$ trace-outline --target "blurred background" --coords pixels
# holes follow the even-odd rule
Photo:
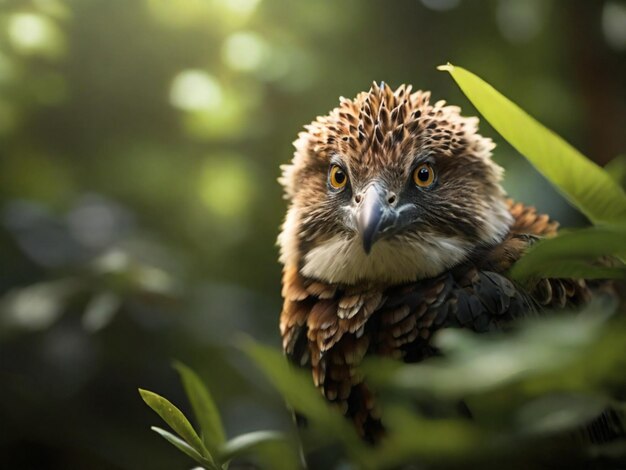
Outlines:
[[[432,90],[435,98],[461,105],[466,115],[475,113],[448,75],[435,70],[447,60],[475,72],[601,165],[626,150],[626,2],[575,0],[393,0],[312,0],[0,0],[0,454],[5,468],[93,468],[97,469],[190,468],[189,460],[148,429],[160,419],[140,401],[137,386],[160,392],[187,412],[188,405],[170,362],[174,357],[192,366],[211,387],[222,411],[228,434],[289,426],[290,418],[282,402],[237,348],[237,338],[243,333],[278,347],[277,319],[280,309],[280,275],[275,240],[285,207],[277,180],[279,165],[291,159],[291,144],[302,125],[337,105],[339,96],[351,97],[377,80]],[[499,143],[494,159],[508,170],[505,185],[511,195],[550,213],[568,227],[586,223],[484,122],[481,130]]]

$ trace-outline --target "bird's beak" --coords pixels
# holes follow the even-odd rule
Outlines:
[[[378,183],[372,183],[362,194],[361,200],[357,209],[357,228],[362,240],[364,251],[369,254],[374,243],[381,238],[384,233],[394,227],[398,218],[397,211],[389,204],[385,189]]]

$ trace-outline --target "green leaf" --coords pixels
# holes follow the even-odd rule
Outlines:
[[[220,456],[223,461],[228,461],[237,457],[254,454],[268,469],[285,470],[290,470],[302,468],[298,452],[295,447],[296,444],[281,433],[273,431],[257,431],[238,436],[225,443],[221,450]]]
[[[453,400],[464,399],[471,395],[483,394],[527,381],[541,380],[544,385],[549,380],[557,387],[563,385],[563,377],[557,378],[556,371],[565,370],[571,379],[582,378],[576,384],[591,385],[592,381],[585,373],[578,376],[572,372],[575,364],[585,362],[596,347],[604,353],[604,348],[611,341],[620,341],[601,337],[607,316],[598,311],[599,305],[592,303],[577,317],[561,313],[559,317],[538,319],[532,322],[526,321],[515,336],[503,333],[477,334],[466,330],[448,329],[440,331],[434,338],[434,345],[442,352],[443,356],[416,364],[394,366],[387,360],[376,359],[366,370],[369,380],[378,386],[419,395]],[[620,351],[615,351],[604,358],[606,365],[612,367],[619,361]],[[528,386],[524,393],[530,393]],[[541,392],[548,389],[547,385]]]
[[[248,340],[244,345],[244,350],[255,362],[292,408],[307,417],[312,425],[318,432],[320,438],[328,440],[337,440],[341,442],[357,454],[364,446],[357,436],[355,431],[337,410],[331,408],[313,384],[310,375],[291,366],[282,354],[272,349]]]
[[[174,366],[179,373],[188,398],[200,427],[203,441],[212,456],[218,456],[218,450],[226,440],[224,429],[217,407],[209,392],[197,375],[187,366],[179,362],[174,362]]]
[[[151,429],[160,435],[178,449],[196,461],[211,468],[217,468],[212,462],[204,457],[197,451],[183,440],[167,431],[155,426],[152,426]]]
[[[606,397],[573,392],[565,393],[564,392],[543,395],[523,405],[516,413],[516,423],[520,431],[526,434],[548,434],[580,427],[596,418],[609,406],[610,402]]]
[[[611,256],[624,258],[626,254],[626,225],[605,225],[564,232],[553,238],[542,240],[534,245],[513,267],[511,272],[513,277],[521,279],[533,276],[547,277],[614,278],[622,279],[626,278],[626,268],[616,258],[611,265],[604,265],[592,264],[602,256]]]
[[[480,428],[468,420],[436,419],[424,419],[408,408],[393,405],[386,408],[385,413],[386,423],[389,429],[389,433],[386,439],[369,453],[368,460],[370,468],[385,469],[403,468],[409,462],[419,462],[419,468],[432,466],[436,468],[473,468],[473,465],[468,465],[468,457],[480,452],[484,452],[491,446],[494,439]]]
[[[195,450],[204,458],[213,463],[212,457],[187,419],[179,409],[166,399],[153,392],[147,390],[139,389],[140,394],[145,403],[157,413],[167,424]]]
[[[466,96],[491,125],[517,150],[523,155],[576,207],[595,223],[626,222],[626,193],[622,188],[607,172],[583,155],[560,137],[537,121],[483,80],[465,69],[449,64],[438,68],[450,73]]]
[[[435,337],[435,344],[444,356],[419,364],[403,365],[383,384],[373,373],[369,378],[385,390],[409,397],[432,408],[433,403],[465,401],[478,422],[491,427],[497,422],[504,424],[513,417],[526,430],[531,431],[529,423],[512,415],[525,404],[548,393],[582,393],[586,395],[604,396],[607,390],[624,390],[626,377],[623,373],[625,361],[623,344],[626,339],[626,324],[620,316],[610,317],[611,311],[601,303],[592,303],[585,310],[575,315],[561,313],[557,317],[536,319],[524,322],[514,335],[504,333],[479,335],[465,331],[446,330]],[[573,426],[575,414],[580,417],[581,413],[571,413],[566,422],[556,423],[559,416],[555,411],[551,419],[535,428],[532,432],[547,431],[551,428]]]
[[[545,278],[562,278],[585,279],[626,279],[626,267],[621,267],[599,266],[586,261],[561,259],[543,263],[538,263],[530,268],[524,267],[524,272],[515,272],[511,275],[517,279],[522,279],[530,277]]]
[[[605,165],[604,169],[621,187],[626,189],[626,155],[619,155]]]

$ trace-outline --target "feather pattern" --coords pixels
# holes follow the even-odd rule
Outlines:
[[[524,290],[506,277],[505,271],[539,237],[553,234],[557,226],[546,217],[525,206],[510,202],[511,212],[515,219],[512,229],[503,242],[486,250],[470,260],[438,276],[396,286],[376,285],[349,286],[331,285],[305,278],[295,269],[285,269],[283,279],[283,293],[285,298],[280,325],[284,350],[293,362],[311,367],[314,382],[326,398],[352,419],[362,436],[371,441],[378,439],[383,429],[374,398],[356,368],[366,354],[378,354],[413,362],[423,360],[437,352],[430,342],[432,334],[443,327],[467,328],[480,332],[503,329],[517,317],[539,311],[545,307],[565,307],[579,305],[589,300],[590,290],[583,280],[543,279],[529,290]],[[499,261],[503,253],[507,253],[507,262]]]

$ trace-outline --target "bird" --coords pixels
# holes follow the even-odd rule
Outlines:
[[[357,367],[368,354],[417,363],[438,353],[430,338],[443,328],[465,328],[479,333],[505,329],[517,318],[544,310],[571,308],[587,304],[594,293],[591,284],[583,279],[536,279],[524,287],[509,277],[509,270],[537,240],[556,235],[559,223],[531,207],[511,200],[502,187],[503,169],[492,160],[495,143],[478,132],[478,118],[461,116],[461,109],[442,100],[432,102],[430,92],[402,85],[394,90],[387,83],[374,84],[351,100],[341,96],[338,106],[304,127],[295,141],[292,162],[281,166],[280,181],[288,206],[278,239],[282,269],[282,310],[279,324],[283,350],[292,363],[311,370],[313,382],[326,399],[350,419],[365,442],[377,443],[386,432],[376,398]]]

